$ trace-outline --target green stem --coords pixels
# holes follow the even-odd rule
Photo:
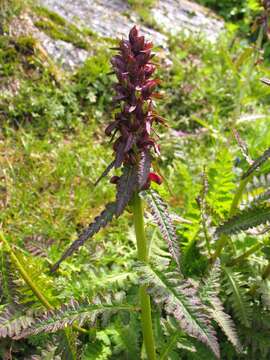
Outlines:
[[[240,263],[251,255],[259,250],[266,245],[263,243],[258,243],[254,245],[248,250],[241,255],[234,259],[227,263],[228,266],[233,266],[238,264]]]
[[[229,217],[232,217],[236,212],[240,201],[241,201],[243,194],[244,191],[248,182],[250,177],[249,176],[242,180],[241,180],[238,188],[236,192],[233,200],[231,206],[229,214]]]
[[[144,343],[145,348],[148,360],[155,360],[156,358],[155,345],[153,331],[152,327],[151,308],[150,296],[147,293],[147,286],[141,286],[139,290],[139,295],[141,306],[141,316],[142,328]],[[133,213],[138,255],[138,260],[148,264],[148,250],[147,242],[144,229],[144,223],[143,208],[141,199],[138,193],[135,193],[133,197]]]
[[[32,291],[40,301],[48,310],[52,310],[54,308],[53,307],[48,301],[45,297],[36,286],[22,265],[9,244],[2,231],[0,231],[0,240],[4,243],[11,258],[11,259],[15,265],[26,284],[30,287]]]
[[[37,298],[38,298],[40,302],[45,308],[49,310],[53,310],[55,308],[49,302],[43,294],[34,283],[31,278],[28,274],[18,258],[14,252],[8,241],[2,231],[0,231],[0,239],[4,244],[7,250],[12,261],[16,267],[24,281],[29,287]],[[87,330],[80,327],[74,324],[73,327],[76,330],[87,334],[88,332]]]
[[[267,279],[270,275],[270,261],[267,266],[265,268],[262,274],[262,278],[263,280]]]

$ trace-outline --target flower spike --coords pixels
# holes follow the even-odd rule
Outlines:
[[[112,146],[115,153],[115,160],[114,164],[115,168],[123,166],[136,166],[140,169],[140,162],[144,161],[146,152],[148,153],[153,149],[155,154],[159,155],[159,147],[151,134],[153,123],[162,123],[159,116],[154,111],[154,104],[152,99],[160,97],[155,88],[159,83],[159,79],[150,79],[157,67],[150,61],[153,57],[152,50],[153,44],[140,35],[138,26],[134,26],[130,31],[129,36],[129,40],[121,40],[117,49],[119,53],[112,57],[111,62],[118,81],[114,86],[116,94],[114,98],[114,102],[119,111],[115,114],[115,119],[109,124],[105,130],[107,136],[111,136],[119,135]],[[147,179],[150,172],[150,165],[147,172],[143,178]],[[139,190],[145,187],[146,183],[141,185]],[[151,181],[147,181],[148,187]]]

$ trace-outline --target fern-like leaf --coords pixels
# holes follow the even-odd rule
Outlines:
[[[25,312],[19,311],[14,308],[6,308],[0,315],[0,338],[10,337],[11,338],[18,336],[23,331],[33,324],[34,320],[33,313],[30,311]]]
[[[32,255],[34,256],[46,258],[47,256],[48,248],[53,244],[54,240],[52,239],[47,239],[43,237],[45,236],[39,235],[35,235],[24,238],[24,246],[27,251]]]
[[[2,301],[0,302],[9,304],[13,302],[14,302],[15,296],[17,295],[16,291],[16,287],[14,283],[15,281],[14,270],[11,263],[10,259],[8,255],[4,250],[2,247],[0,255],[0,296]]]
[[[203,281],[200,287],[200,296],[202,300],[206,305],[210,306],[210,312],[213,319],[220,327],[228,338],[230,342],[234,345],[237,351],[241,352],[242,346],[239,339],[237,335],[235,324],[229,315],[225,313],[223,305],[221,301],[218,296],[220,292],[220,285],[221,269],[219,260],[217,260],[207,277]]]
[[[136,360],[140,358],[140,335],[138,331],[139,326],[140,328],[139,320],[137,316],[137,314],[131,313],[130,314],[129,321],[125,326],[121,321],[117,326],[117,330],[123,343],[125,347],[125,358],[131,360]]]
[[[66,258],[70,256],[84,244],[86,240],[90,238],[95,234],[102,228],[103,228],[110,222],[111,222],[116,212],[116,203],[110,203],[106,205],[105,209],[100,215],[96,217],[92,223],[82,232],[78,239],[74,241],[71,245],[64,253],[58,261],[52,266],[51,271],[54,272],[58,269],[60,265]]]
[[[241,211],[236,215],[229,219],[223,224],[216,229],[216,235],[225,234],[229,235],[232,234],[236,234],[242,231],[267,223],[270,219],[270,207],[260,206],[262,207],[255,207]]]
[[[166,320],[164,319],[161,320],[162,325],[166,337],[166,341],[161,348],[160,355],[160,360],[166,360],[172,355],[175,348],[183,349],[190,352],[194,353],[196,352],[196,348],[193,343],[193,340],[189,338],[186,334],[180,330],[176,320],[172,316],[167,316]],[[179,356],[175,354],[178,357]]]
[[[260,204],[269,201],[270,197],[270,193],[269,189],[270,185],[270,173],[266,174],[262,174],[259,176],[253,176],[251,180],[246,186],[245,190],[240,207],[242,209],[259,205]]]
[[[116,207],[116,217],[119,217],[123,212],[127,205],[131,199],[134,192],[137,187],[137,170],[136,166],[125,166],[123,169],[123,173],[117,183]]]
[[[149,266],[141,265],[138,269],[141,283],[148,286],[148,290],[156,301],[164,303],[165,307],[165,311],[169,314],[173,315],[180,325],[183,330],[189,335],[206,344],[219,359],[219,348],[215,332],[213,328],[205,306],[202,303],[197,295],[197,290],[189,280],[179,280],[179,272],[162,272],[155,268]]]
[[[211,311],[212,318],[213,318],[225,334],[229,340],[234,346],[238,352],[242,352],[242,346],[239,339],[237,334],[235,325],[231,317],[226,313],[225,312],[224,307],[221,301],[218,297],[213,297],[211,300],[211,304],[213,308]]]
[[[207,175],[204,170],[202,177],[202,188],[200,194],[196,200],[200,210],[201,219],[200,224],[200,228],[198,232],[198,238],[197,245],[200,250],[201,254],[211,259],[211,246],[214,241],[214,235],[215,229],[213,225],[212,213],[214,213],[214,208],[213,210],[207,201],[208,186],[208,180]]]
[[[242,179],[244,179],[248,177],[249,176],[265,162],[267,161],[270,156],[270,148],[269,148],[258,158],[257,158],[254,162],[244,174],[243,173]]]
[[[247,293],[247,288],[246,290],[247,284],[243,280],[241,274],[237,272],[233,272],[230,268],[224,268],[225,282],[225,292],[228,297],[234,311],[235,315],[244,326],[249,327],[251,323],[251,319],[252,309],[249,303],[249,297]]]
[[[180,250],[175,228],[167,208],[167,206],[157,192],[153,190],[149,190],[146,195],[146,199],[150,209],[152,215],[155,222],[159,228],[162,235],[168,245],[169,250],[171,255],[176,262],[180,269]]]
[[[94,324],[98,316],[107,312],[112,313],[120,311],[133,311],[137,309],[133,306],[125,304],[114,304],[111,300],[104,304],[102,304],[100,298],[96,298],[91,304],[87,303],[81,304],[74,300],[73,300],[67,305],[63,305],[60,309],[47,311],[41,315],[35,318],[31,325],[14,338],[19,339],[34,335],[41,333],[52,333],[66,328],[75,323],[80,326],[87,321],[90,325]]]
[[[61,354],[62,359],[67,360],[77,360],[78,358],[77,350],[77,346],[76,342],[78,334],[73,328],[68,327],[59,333],[58,339],[59,338],[58,342],[58,347],[57,352]]]
[[[270,200],[270,190],[268,190],[260,194],[253,199],[253,204],[257,204],[256,205]]]
[[[51,343],[47,343],[49,344],[45,344],[45,345],[42,349],[38,349],[40,352],[40,354],[30,356],[32,357],[28,359],[31,360],[61,360],[61,356],[56,352],[57,348],[58,347],[54,345]]]

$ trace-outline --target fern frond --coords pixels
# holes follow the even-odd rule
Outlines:
[[[218,297],[214,297],[210,300],[213,308],[211,311],[211,315],[214,320],[219,326],[225,334],[229,340],[234,346],[238,352],[242,352],[242,346],[239,339],[236,331],[236,327],[231,317],[226,313],[225,312],[224,307],[221,301]]]
[[[73,300],[67,305],[63,305],[60,309],[47,311],[40,316],[35,318],[30,327],[26,329],[17,336],[16,335],[16,339],[20,339],[31,335],[35,335],[41,333],[48,333],[55,332],[70,326],[76,322],[80,327],[86,321],[93,325],[99,315],[106,313],[114,313],[122,310],[125,311],[135,311],[136,309],[134,306],[126,304],[115,304],[110,301],[104,304],[101,303],[101,299],[97,297],[90,305],[89,303],[79,304],[77,301]]]
[[[58,261],[52,266],[51,271],[51,272],[55,272],[59,267],[62,262],[68,257],[70,256],[84,244],[86,240],[90,238],[100,230],[100,229],[105,227],[108,223],[112,221],[113,217],[116,213],[116,203],[110,203],[106,205],[105,209],[100,215],[96,217],[92,223],[82,232],[78,239],[74,241],[71,245],[64,253]]]
[[[175,228],[168,211],[167,206],[157,192],[153,190],[149,190],[146,194],[146,199],[150,209],[152,215],[155,222],[159,228],[162,235],[168,245],[169,250],[172,257],[176,262],[180,269],[180,250]]]
[[[18,260],[19,260],[20,264],[27,273],[32,283],[39,294],[42,294],[42,297],[52,306],[57,305],[58,301],[55,295],[55,289],[52,277],[47,274],[48,270],[46,260],[41,258],[30,256],[26,256],[22,253],[18,251],[13,253],[15,253]],[[24,280],[20,278],[16,282],[16,286],[19,297],[20,302],[24,304],[31,304],[31,308],[42,308],[45,304],[41,302],[37,295],[33,290],[29,283]]]
[[[164,303],[165,307],[165,311],[169,314],[173,315],[180,325],[183,330],[189,335],[206,344],[219,359],[219,348],[215,332],[213,328],[205,306],[202,303],[197,295],[197,290],[190,281],[186,280],[180,279],[179,272],[162,272],[150,266],[142,265],[138,267],[140,282],[141,283],[147,286],[155,301]]]
[[[263,192],[258,195],[253,199],[252,203],[253,207],[255,205],[257,205],[263,202],[268,201],[270,200],[270,190],[266,190],[268,191]]]
[[[118,325],[117,323],[117,329],[120,337],[125,347],[125,358],[131,360],[136,360],[140,358],[140,335],[137,329],[141,326],[140,325],[138,317],[136,314],[130,313],[129,321],[128,324],[124,325],[120,320]]]
[[[162,347],[160,353],[161,354],[159,359],[162,360],[167,360],[175,348],[178,348],[186,350],[190,352],[195,353],[196,349],[190,339],[188,339],[186,335],[181,331],[180,332],[179,327],[176,321],[173,317],[168,316],[166,320],[164,318],[162,321],[162,326],[167,340]]]
[[[69,360],[78,360],[77,347],[76,341],[77,339],[78,334],[77,330],[76,333],[73,328],[66,327],[63,332],[62,330],[59,334],[58,339],[58,347],[57,352],[61,354],[62,359]]]
[[[197,243],[198,246],[201,251],[202,255],[208,256],[210,259],[211,255],[211,251],[210,242],[211,236],[209,233],[210,228],[211,230],[211,226],[212,220],[207,211],[207,204],[206,197],[208,190],[208,185],[209,187],[207,175],[204,168],[204,170],[202,176],[202,188],[200,194],[196,199],[198,206],[200,210],[200,231],[199,229],[198,236],[199,240]]]
[[[46,258],[47,256],[48,248],[53,244],[54,240],[52,239],[47,239],[43,237],[45,236],[39,235],[35,235],[24,238],[24,246],[25,248],[31,255]]]
[[[199,294],[202,301],[208,305],[210,305],[210,300],[212,296],[218,296],[218,295],[220,291],[220,277],[221,273],[220,262],[218,258],[208,274],[202,280],[199,287]]]
[[[213,226],[213,222],[212,217],[209,213],[209,208],[205,198],[205,194],[202,192],[201,197],[200,195],[197,199],[198,206],[199,204],[201,218],[200,221],[200,228],[198,232],[198,238],[197,245],[201,252],[201,254],[206,256],[210,259],[212,255],[211,250],[211,245],[214,243],[215,239],[214,235],[215,231],[215,227]]]
[[[270,173],[266,174],[262,174],[258,176],[254,175],[249,183],[247,184],[246,189],[247,192],[251,192],[256,189],[261,189],[259,188],[265,189],[269,187],[270,185]]]
[[[27,269],[23,265],[19,259],[19,258],[15,252],[12,248],[2,231],[0,231],[0,239],[3,243],[14,266],[28,287],[30,288],[32,293],[39,299],[40,303],[48,309],[52,309],[52,306],[39,288],[38,286],[38,282],[36,283],[32,280],[31,275]]]
[[[33,324],[34,322],[34,318],[33,313],[32,311],[28,311],[24,313],[21,311],[19,311],[14,308],[7,308],[1,313],[0,314],[0,338],[3,338],[8,337],[13,338],[17,336],[23,331]]]
[[[112,352],[109,344],[106,344],[98,339],[93,343],[89,343],[84,347],[82,355],[81,360],[95,360],[99,359],[103,360],[108,360],[112,354]]]
[[[254,207],[250,209],[243,210],[236,215],[229,219],[223,224],[216,229],[216,235],[225,234],[229,235],[232,234],[236,234],[242,231],[267,223],[270,219],[270,207],[264,206],[259,207]]]
[[[230,342],[234,345],[237,351],[241,352],[242,346],[239,339],[237,335],[235,324],[229,315],[225,313],[223,304],[219,298],[220,289],[220,285],[221,269],[219,260],[217,260],[207,276],[202,282],[200,286],[199,293],[202,300],[206,305],[210,306],[209,310],[212,318],[217,323],[228,338]]]
[[[234,161],[233,156],[229,149],[223,148],[224,149],[219,149],[217,158],[215,162],[209,167],[207,173],[208,175],[209,191],[207,195],[207,202],[214,210],[217,215],[222,218],[229,212],[233,198],[233,193],[235,189],[235,174],[232,170]]]
[[[51,343],[47,343],[45,347],[39,350],[40,352],[40,354],[34,355],[33,354],[29,360],[61,360],[61,356],[56,353],[57,347]]]
[[[3,303],[11,304],[14,300],[17,292],[16,291],[14,271],[15,271],[12,267],[12,265],[9,257],[7,252],[5,252],[3,248],[1,249],[0,258],[0,294],[2,302]]]
[[[247,285],[243,278],[241,274],[237,272],[233,272],[230,268],[224,268],[223,269],[225,277],[225,292],[232,306],[234,313],[236,317],[244,326],[249,327],[251,323],[252,307],[251,309],[250,300],[247,291]]]
[[[254,162],[244,174],[243,173],[242,179],[244,179],[248,177],[256,170],[265,162],[267,161],[270,156],[270,148],[268,148],[261,156],[257,158]]]
[[[266,174],[262,174],[259,176],[253,176],[251,181],[246,185],[246,187],[240,207],[242,209],[249,207],[255,206],[261,204],[261,203],[269,201],[270,195],[269,189],[270,185],[270,173]]]

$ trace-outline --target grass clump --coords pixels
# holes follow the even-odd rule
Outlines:
[[[55,80],[54,73],[51,72],[50,66],[43,66],[43,59],[39,53],[31,46],[36,43],[30,38],[22,37],[15,39],[2,38],[0,52],[0,56],[3,60],[3,64],[0,70],[4,77],[2,83],[8,83],[10,78],[15,76],[20,82],[20,90],[17,94],[8,97],[4,96],[0,97],[0,117],[2,122],[12,124],[16,126],[31,124],[39,133],[44,135],[52,125],[63,129],[77,126],[79,121],[87,122],[92,116],[100,120],[106,118],[105,109],[110,102],[111,97],[105,91],[113,79],[107,75],[109,71],[108,52],[104,51],[86,61],[84,65],[73,74],[63,79],[61,83]]]
[[[30,36],[21,36],[17,38],[14,44],[14,45],[17,52],[23,55],[30,56],[30,55],[34,55],[34,53],[36,45],[36,40]]]

